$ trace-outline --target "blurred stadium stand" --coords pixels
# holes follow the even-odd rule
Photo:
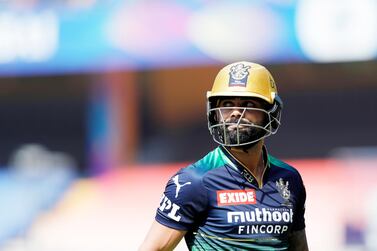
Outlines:
[[[32,225],[37,217],[42,213],[50,210],[61,197],[76,177],[76,173],[74,170],[73,162],[67,156],[50,152],[38,145],[25,145],[14,154],[11,169],[0,168],[0,248],[9,239],[17,237],[24,236]]]
[[[13,152],[22,144],[33,143],[41,144],[52,150],[57,150],[65,152],[73,156],[77,162],[77,167],[82,169],[87,164],[84,157],[86,144],[86,114],[88,103],[88,93],[84,77],[74,77],[64,76],[47,77],[41,76],[39,77],[2,78],[0,81],[1,88],[0,93],[0,113],[3,118],[0,127],[0,136],[2,143],[0,146],[0,160],[1,166],[7,165]]]

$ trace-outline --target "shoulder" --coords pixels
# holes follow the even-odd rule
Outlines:
[[[176,186],[180,186],[180,184],[189,183],[190,185],[190,193],[194,193],[200,190],[206,190],[207,187],[206,182],[208,178],[213,176],[215,173],[218,174],[218,170],[222,168],[226,164],[226,160],[223,155],[223,152],[218,148],[217,148],[207,154],[202,158],[196,162],[182,168],[172,176],[168,182],[167,187],[171,187],[175,189]]]
[[[268,154],[268,159],[270,167],[277,173],[284,174],[283,176],[287,176],[294,180],[303,186],[303,181],[300,173],[296,168],[289,164],[273,156],[269,155]]]
[[[209,174],[214,170],[222,167],[227,163],[227,159],[224,154],[219,147],[212,151],[207,154],[202,158],[196,162],[186,167],[181,169],[179,172],[188,174],[189,175],[196,179],[204,179],[202,178]]]
[[[296,168],[289,164],[269,154],[268,156],[268,160],[271,166],[275,167],[276,168],[280,168],[288,172],[289,172],[300,175],[299,172]]]

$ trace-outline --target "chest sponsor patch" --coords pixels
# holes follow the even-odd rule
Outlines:
[[[249,189],[245,190],[221,190],[217,191],[217,202],[218,206],[236,205],[245,204],[256,204],[256,194],[254,189]]]

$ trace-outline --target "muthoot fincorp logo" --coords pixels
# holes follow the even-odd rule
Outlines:
[[[234,224],[237,229],[237,234],[282,234],[288,232],[289,226],[293,221],[293,210],[291,209],[285,211],[271,210],[264,208],[261,209],[257,208],[251,211],[247,211],[227,212],[227,222]]]

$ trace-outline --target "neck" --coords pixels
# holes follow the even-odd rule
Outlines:
[[[262,140],[256,144],[247,149],[235,147],[229,148],[228,149],[231,153],[244,167],[248,169],[249,173],[250,171],[258,181],[259,182],[261,181],[265,166],[264,167],[263,154],[263,149],[264,141]]]

